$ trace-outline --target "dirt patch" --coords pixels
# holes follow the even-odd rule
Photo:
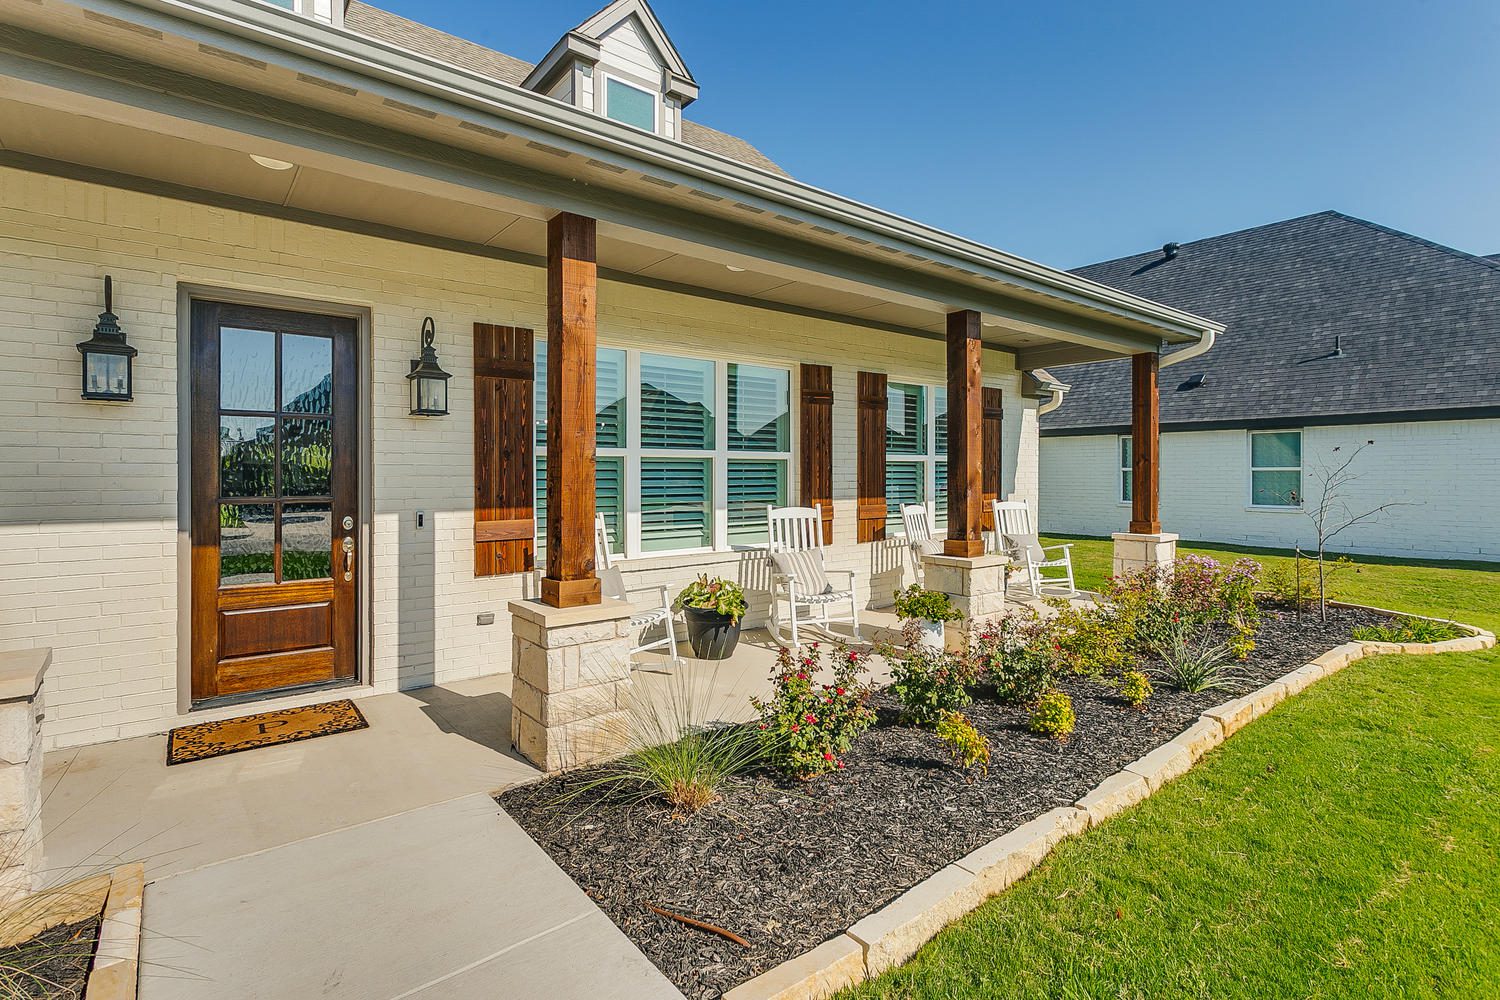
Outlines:
[[[1181,732],[1204,710],[1261,686],[1349,639],[1353,627],[1387,620],[1383,615],[1346,608],[1330,609],[1330,621],[1265,607],[1255,649],[1228,689],[1189,695],[1160,686],[1145,710],[1130,709],[1106,685],[1079,678],[1060,685],[1073,699],[1078,725],[1064,745],[1026,731],[1026,710],[978,697],[965,714],[992,743],[989,776],[969,782],[930,733],[898,724],[894,701],[883,692],[874,699],[881,721],[856,742],[844,770],[804,784],[762,773],[733,780],[717,803],[686,822],[673,821],[668,809],[649,803],[623,803],[594,792],[561,802],[591,779],[590,769],[505,792],[498,801],[690,1000],[707,1000],[841,932],[949,863],[1053,807],[1070,804],[1106,777]],[[647,903],[723,927],[750,941],[749,949],[652,913]]]

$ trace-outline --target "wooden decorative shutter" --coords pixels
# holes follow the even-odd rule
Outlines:
[[[887,511],[885,493],[886,464],[887,378],[885,374],[858,372],[858,474],[857,478],[858,508],[858,542],[880,541],[885,539]]]
[[[833,407],[832,370],[830,366],[803,364],[801,368],[801,447],[800,466],[801,504],[807,507],[822,504],[823,538],[825,546],[833,543]]]
[[[491,576],[532,571],[535,561],[533,424],[534,414],[534,334],[533,330],[475,323],[474,332],[475,428],[475,576]]]
[[[999,388],[983,387],[981,400],[983,417],[981,454],[982,458],[982,523],[984,530],[995,530],[991,501],[1000,499],[1002,487],[1002,392]]]

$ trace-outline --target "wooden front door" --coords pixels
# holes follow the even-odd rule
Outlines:
[[[195,300],[192,307],[191,378],[192,436],[192,698],[195,702],[353,680],[357,671],[358,511],[357,327],[354,320]]]

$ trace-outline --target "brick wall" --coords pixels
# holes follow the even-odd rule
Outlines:
[[[182,722],[185,666],[178,662],[184,592],[179,574],[178,295],[182,283],[354,304],[371,314],[372,495],[369,672],[374,690],[393,690],[509,670],[510,638],[505,605],[531,588],[521,577],[477,579],[472,574],[472,324],[477,321],[545,329],[545,275],[541,269],[0,168],[0,379],[0,649],[45,645],[55,648],[45,741],[50,748],[158,732]],[[612,346],[674,349],[790,366],[809,361],[835,365],[836,565],[858,570],[862,595],[883,604],[899,583],[905,556],[898,543],[854,544],[856,369],[885,370],[896,380],[939,383],[945,375],[942,343],[634,286],[605,283],[599,298],[600,338]],[[115,276],[115,309],[136,348],[136,400],[128,405],[80,401],[78,340],[86,339],[99,311],[104,273]],[[1036,496],[1035,404],[1021,399],[1010,354],[989,353],[985,380],[1005,391],[1005,491]],[[441,362],[452,373],[450,417],[429,420],[408,416],[405,377],[423,315],[435,317]],[[757,591],[765,587],[763,560],[743,552],[709,556],[643,559],[627,566],[631,586],[660,582],[676,587],[698,571],[738,576]],[[488,610],[497,616],[492,627],[475,623]],[[427,528],[415,528],[416,510],[427,512]],[[238,712],[194,713],[194,721]]]
[[[1403,504],[1337,537],[1329,547],[1337,551],[1422,558],[1500,560],[1500,420],[1460,420],[1305,428],[1303,439],[1303,485],[1314,507],[1318,498],[1316,469],[1340,462],[1352,449],[1373,440],[1353,466],[1359,478],[1347,492],[1349,507],[1357,514],[1391,501]],[[1281,548],[1316,548],[1316,535],[1311,519],[1299,510],[1250,510],[1247,431],[1170,432],[1162,436],[1161,518],[1164,530],[1192,539]],[[1115,436],[1052,436],[1041,439],[1041,525],[1047,531],[1097,535],[1126,529],[1130,506],[1118,502],[1118,445]]]

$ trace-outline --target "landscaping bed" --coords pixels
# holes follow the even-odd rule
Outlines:
[[[1187,694],[1162,684],[1143,708],[1128,707],[1113,686],[1085,677],[1061,676],[1056,686],[1071,698],[1077,727],[1064,743],[1028,731],[1029,708],[995,702],[980,688],[963,714],[992,746],[988,775],[965,774],[929,730],[904,725],[890,690],[874,695],[878,720],[842,758],[845,768],[802,783],[765,769],[729,778],[720,789],[721,798],[684,822],[659,800],[630,800],[590,786],[600,772],[590,768],[510,791],[498,801],[691,1000],[709,998],[834,936],[952,861],[1052,807],[1070,804],[1103,779],[1188,727],[1203,710],[1266,684],[1351,638],[1353,628],[1385,622],[1384,614],[1332,606],[1329,622],[1262,604],[1255,648],[1220,689]],[[744,938],[749,948],[658,914],[649,905],[713,924]]]
[[[22,943],[0,950],[0,980],[4,985],[4,996],[8,998],[45,998],[49,1000],[83,1000],[102,920],[102,915],[55,926]]]

